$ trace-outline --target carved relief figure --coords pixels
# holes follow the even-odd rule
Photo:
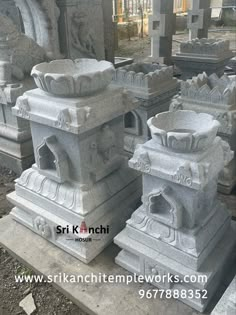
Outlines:
[[[16,79],[20,80],[24,79],[25,74],[29,74],[31,70],[34,65],[46,60],[46,55],[44,49],[41,47],[31,39],[19,31],[10,18],[0,15],[0,44],[1,42],[0,51],[0,59],[4,58],[4,54],[1,54],[2,47],[9,47],[8,53],[9,57],[9,61],[11,64],[11,70],[12,74]]]
[[[91,33],[88,21],[88,18],[85,12],[81,12],[77,11],[72,15],[71,29],[72,43],[73,47],[81,53],[81,57],[85,57],[96,58],[95,46],[95,42],[94,38]]]
[[[102,156],[103,160],[104,164],[105,163],[111,160],[115,152],[114,151],[116,147],[115,144],[115,135],[109,125],[104,125],[102,128],[101,132],[97,141],[98,143],[98,151],[101,156]]]

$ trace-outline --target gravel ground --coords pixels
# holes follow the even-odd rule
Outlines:
[[[134,58],[134,62],[148,61],[148,56],[150,56],[151,50],[151,41],[149,37],[145,37],[142,39],[135,37],[129,41],[128,39],[120,40],[119,43],[119,47],[116,52],[116,56]],[[223,28],[219,29],[213,29],[209,33],[209,38],[213,38],[217,39],[221,38],[230,40],[230,48],[236,52],[236,28],[231,31],[227,30]],[[188,40],[188,32],[177,33],[177,34],[173,36],[173,55],[179,50],[180,42],[183,41]]]

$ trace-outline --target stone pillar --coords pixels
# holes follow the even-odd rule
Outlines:
[[[113,63],[114,63],[115,45],[115,37],[114,33],[115,29],[115,26],[113,22],[113,17],[112,19],[113,14],[112,1],[110,0],[102,0],[103,15],[104,25],[104,33],[105,53],[105,59]]]
[[[178,98],[174,99],[170,107],[170,111],[174,111],[182,109],[187,110],[192,110],[199,113],[203,112],[213,115],[221,124],[218,133],[225,141],[230,144],[232,150],[235,152],[233,160],[226,164],[219,177],[218,185],[218,189],[220,192],[230,194],[236,184],[236,111],[235,107],[236,99],[236,82],[225,75],[220,78],[215,74],[208,76],[204,73],[186,82],[183,81],[181,85],[181,94]]]
[[[189,10],[188,14],[188,18],[187,27],[189,30],[189,37],[190,41],[192,39],[199,38],[199,39],[208,37],[208,29],[210,25],[211,21],[211,7],[210,9],[211,1],[209,0],[192,0],[192,6],[191,10]]]
[[[28,91],[18,99],[17,103],[13,110],[15,114],[30,121],[33,141],[36,164],[21,175],[16,184],[16,192],[10,195],[9,199],[15,206],[11,214],[15,219],[59,247],[86,263],[98,255],[121,229],[133,210],[140,197],[140,179],[135,171],[128,169],[127,160],[123,153],[123,115],[137,107],[137,101],[133,100],[119,87],[109,86],[114,72],[113,66],[110,62],[84,59],[75,61],[67,60],[60,60],[49,63],[44,63],[33,68],[32,74],[39,89]],[[61,227],[67,228],[63,234]]]
[[[135,96],[140,103],[140,106],[136,110],[125,115],[125,136],[124,143],[126,152],[133,154],[134,151],[137,144],[144,143],[150,139],[150,133],[146,121],[151,117],[161,112],[168,110],[173,96],[178,93],[179,87],[178,81],[173,76],[173,67],[161,66],[156,64],[142,63],[135,63],[118,69],[117,69],[113,79],[114,84],[125,87],[133,96]]]
[[[158,0],[153,0],[153,5],[152,14],[149,18],[149,35],[151,38],[151,53],[150,60],[153,62],[157,62],[165,64],[171,64],[172,46],[172,37],[175,33],[176,21],[176,17],[173,11],[173,0],[164,0],[166,1]]]
[[[111,23],[112,23],[112,2],[108,5],[107,0],[92,0],[88,1],[84,0],[58,0],[57,4],[60,9],[59,28],[61,50],[65,57],[70,59],[83,58],[95,58],[99,60],[105,59],[107,53],[107,59],[112,60],[114,56],[112,46],[113,39]],[[112,51],[109,51],[110,47]]]
[[[137,147],[133,157],[129,162],[130,167],[141,172],[143,176],[143,188],[142,205],[134,212],[123,231],[115,237],[114,242],[123,249],[116,258],[116,263],[133,273],[148,277],[154,286],[167,290],[168,296],[176,298],[189,305],[202,313],[216,291],[222,277],[227,271],[227,267],[236,243],[236,222],[232,221],[227,208],[217,198],[217,182],[218,176],[225,164],[232,156],[229,146],[221,138],[216,136],[220,124],[211,115],[190,111],[162,112],[147,121],[153,138],[144,144]],[[190,280],[191,275],[195,275],[194,280]],[[205,276],[204,280],[197,275]]]

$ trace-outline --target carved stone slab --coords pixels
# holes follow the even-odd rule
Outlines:
[[[220,123],[218,134],[230,144],[232,150],[236,151],[236,94],[236,84],[234,79],[232,79],[226,75],[219,77],[215,74],[207,76],[205,72],[181,84],[181,96],[174,99],[173,100],[170,106],[170,111],[175,111],[181,109],[193,110],[198,113],[208,113],[215,117]],[[221,173],[219,179],[219,183],[218,190],[224,193],[230,193],[235,185],[236,183],[236,160],[234,154],[234,159],[227,164]]]
[[[185,80],[193,77],[204,71],[209,75],[215,73],[219,76],[223,76],[225,67],[233,56],[232,52],[229,48],[229,41],[225,40],[208,39],[204,38],[200,39],[196,38],[189,41],[181,43],[180,48],[180,52],[173,56],[173,60],[176,65],[182,72],[181,79]]]
[[[91,58],[101,60],[105,60],[105,51],[104,26],[103,13],[102,0],[92,0],[88,1],[80,0],[59,0],[57,3],[60,9],[59,27],[59,31],[61,35],[60,39],[62,52],[66,57],[71,59],[84,58]]]

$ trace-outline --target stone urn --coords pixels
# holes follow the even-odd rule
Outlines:
[[[186,111],[166,112],[162,113],[156,116],[149,119],[147,123],[150,129],[153,140],[157,143],[174,151],[182,153],[186,153],[200,151],[204,150],[210,145],[211,145],[215,138],[220,124],[217,120],[214,120],[213,116],[206,114],[202,113],[198,114],[193,111]]]
[[[87,96],[105,89],[110,83],[115,71],[113,66],[111,63],[104,61],[98,61],[94,59],[77,59],[73,61],[69,59],[64,59],[62,60],[56,60],[49,63],[42,63],[33,67],[31,74],[33,77],[37,86],[44,91],[56,96],[75,97]]]

